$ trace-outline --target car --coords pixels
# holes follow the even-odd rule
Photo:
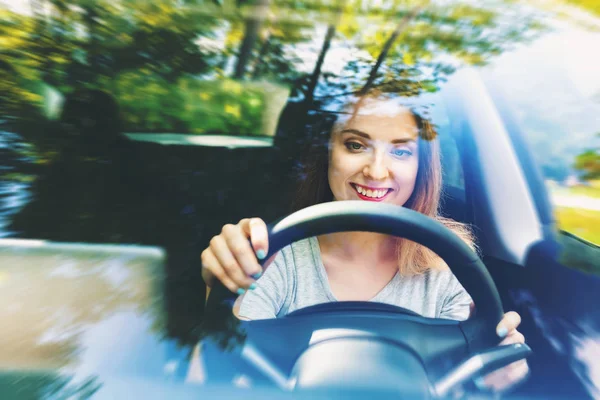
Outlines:
[[[345,8],[322,2],[193,3],[164,1],[148,3],[48,5],[49,15],[33,1],[30,12],[4,6],[0,35],[12,37],[1,72],[4,86],[2,136],[0,235],[0,295],[7,306],[0,313],[0,398],[57,398],[192,397],[313,398],[495,396],[474,381],[481,374],[526,357],[531,374],[504,398],[597,398],[600,320],[594,295],[600,287],[600,251],[596,238],[593,170],[570,165],[597,146],[597,74],[586,67],[589,48],[577,51],[562,40],[593,41],[599,18],[572,5],[550,10],[541,5],[463,4],[359,4]],[[406,236],[438,251],[475,300],[478,313],[466,322],[427,319],[405,309],[377,303],[343,302],[313,306],[272,321],[240,321],[232,315],[232,294],[216,287],[207,299],[199,255],[223,224],[258,215],[269,223],[275,249],[302,237],[293,234],[349,229],[373,229]],[[481,259],[469,259],[457,239],[429,219],[410,210],[359,204],[322,204],[291,214],[295,185],[303,176],[301,152],[319,141],[317,125],[324,112],[335,112],[346,99],[370,84],[403,103],[423,107],[435,125],[442,152],[444,192],[441,214],[473,227]],[[496,348],[492,331],[503,310],[518,311],[526,344]],[[570,50],[571,57],[555,57],[556,48]]]

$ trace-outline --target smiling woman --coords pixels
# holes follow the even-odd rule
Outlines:
[[[363,200],[380,201],[387,199],[391,202],[403,205],[413,192],[418,168],[418,156],[416,140],[416,123],[411,113],[406,110],[400,109],[396,116],[390,117],[376,117],[354,113],[341,130],[335,130],[332,135],[330,157],[329,182],[335,199],[339,200],[359,198]]]
[[[363,232],[324,235],[294,244],[275,257],[275,263],[258,282],[249,277],[260,277],[261,271],[253,252],[260,258],[268,249],[264,222],[259,219],[244,219],[237,226],[225,225],[222,234],[214,237],[209,248],[203,254],[204,277],[209,286],[216,276],[231,290],[242,294],[251,289],[242,302],[240,314],[248,318],[261,318],[281,316],[300,308],[321,302],[341,300],[373,300],[402,306],[424,315],[461,319],[468,318],[471,300],[440,258],[429,249],[408,240]],[[468,226],[439,215],[442,180],[439,142],[431,123],[423,118],[408,105],[401,105],[397,96],[370,93],[350,100],[337,112],[316,111],[317,119],[309,136],[318,140],[310,146],[303,179],[299,184],[294,206],[295,210],[330,201],[358,200],[384,202],[412,209],[435,219],[447,226],[474,249],[475,245]],[[296,297],[298,284],[314,295]],[[291,257],[302,264],[293,266],[285,261]],[[415,296],[405,292],[408,287],[422,295]],[[246,238],[250,238],[254,249],[247,244]],[[349,274],[348,265],[355,266]]]
[[[474,248],[468,227],[438,215],[441,190],[441,169],[439,144],[431,124],[409,108],[398,104],[397,98],[375,94],[361,97],[348,103],[335,118],[327,144],[313,154],[307,165],[307,174],[298,191],[296,208],[301,209],[312,205],[330,201],[359,200],[384,202],[413,209],[446,224]],[[435,301],[425,308],[422,302],[404,292],[401,287],[395,287],[390,293],[394,299],[379,296],[398,283],[396,277],[413,277],[416,287],[422,286],[424,298],[430,298],[424,287],[431,283],[437,287],[440,278],[444,286],[449,285],[461,290],[450,274],[435,274],[433,270],[444,270],[445,263],[427,248],[407,240],[362,233],[322,235],[307,253],[309,260],[323,258],[322,290],[328,298],[314,298],[310,300],[315,302],[340,300],[371,300],[398,304],[422,314],[462,319],[468,317],[470,300],[464,291],[465,297],[455,296],[456,304],[448,304],[448,314],[440,308],[444,298],[437,306]],[[278,304],[276,316],[301,306],[286,304]],[[255,296],[253,292],[242,304],[242,309],[252,313],[248,307]],[[350,279],[346,270],[348,263],[356,265],[357,270]],[[320,271],[320,261],[316,265],[311,261],[306,266],[309,271]],[[379,266],[372,269],[363,266],[372,264],[374,259]],[[441,295],[445,296],[444,289],[440,289]],[[365,281],[363,274],[369,277]]]
[[[439,215],[440,201],[442,190],[442,172],[439,140],[431,123],[408,105],[400,105],[397,98],[372,94],[348,103],[343,112],[324,116],[323,120],[330,119],[331,135],[313,135],[321,138],[322,142],[313,145],[306,161],[305,176],[298,188],[293,210],[299,210],[315,204],[336,200],[356,200],[383,201],[410,208],[440,221],[452,230],[474,249],[475,244],[468,226]],[[398,239],[398,266],[403,275],[419,274],[432,267],[444,267],[440,259],[431,251],[410,241]],[[385,190],[383,197],[376,196]]]

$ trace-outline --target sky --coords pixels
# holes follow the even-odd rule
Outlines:
[[[524,103],[536,104],[535,108],[551,117],[562,114],[574,116],[584,125],[593,126],[600,132],[600,119],[596,116],[600,115],[600,74],[598,68],[600,57],[597,47],[600,42],[600,32],[593,32],[568,24],[561,24],[555,32],[546,34],[529,46],[524,46],[515,51],[503,54],[487,68],[502,81],[505,92],[516,100],[521,98]]]
[[[487,75],[496,80],[522,127],[540,163],[553,163],[555,159],[562,159],[565,165],[572,165],[575,156],[584,150],[600,147],[600,74],[598,68],[600,61],[600,54],[595,50],[600,42],[600,30],[595,31],[567,22],[556,23],[555,31],[545,34],[531,44],[521,46],[514,51],[504,53],[484,69]]]

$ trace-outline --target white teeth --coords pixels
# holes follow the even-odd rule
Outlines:
[[[373,190],[365,189],[357,185],[355,186],[357,191],[357,192],[365,196],[375,198],[380,198],[387,194],[388,190],[387,189],[377,190]]]

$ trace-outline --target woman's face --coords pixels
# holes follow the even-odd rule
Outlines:
[[[384,202],[402,206],[410,197],[414,188],[418,170],[418,129],[415,119],[409,110],[395,107],[391,110],[385,105],[379,107],[375,100],[362,107],[358,113],[335,127],[332,134],[330,145],[328,179],[335,200],[358,200]]]

